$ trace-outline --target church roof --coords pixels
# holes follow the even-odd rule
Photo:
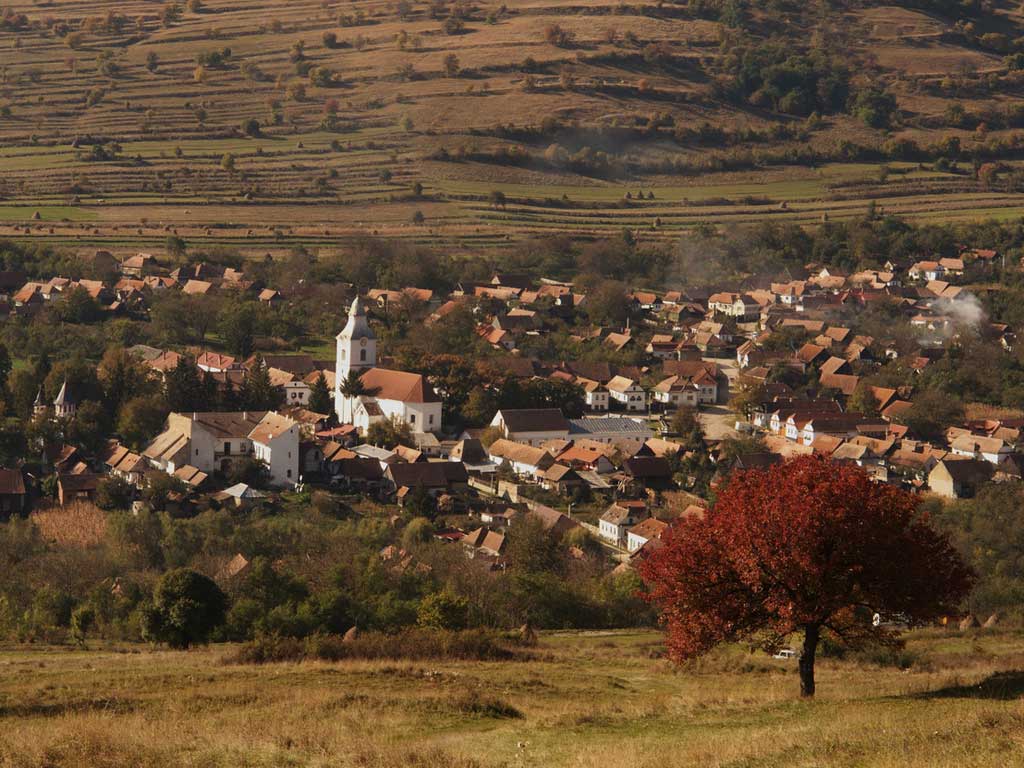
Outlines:
[[[372,368],[361,374],[361,381],[374,397],[379,400],[389,400],[414,403],[423,403],[440,402],[440,398],[422,375],[408,372],[391,370],[382,368]]]
[[[54,406],[70,405],[74,404],[74,401],[68,392],[67,380],[65,380],[62,384],[60,391],[54,401]]]

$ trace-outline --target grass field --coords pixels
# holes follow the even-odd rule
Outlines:
[[[871,200],[884,210],[924,221],[1016,217],[1024,210],[1022,195],[983,191],[970,174],[951,174],[895,162],[884,180],[877,164],[837,163],[816,168],[758,163],[747,170],[680,175],[639,170],[614,180],[581,173],[568,167],[499,165],[466,159],[438,160],[437,150],[474,153],[519,145],[539,156],[555,140],[575,149],[586,139],[630,164],[707,156],[712,150],[667,140],[600,138],[600,130],[641,125],[657,112],[682,127],[707,122],[732,130],[769,131],[793,123],[789,118],[724,102],[711,89],[723,25],[691,14],[681,4],[665,7],[605,0],[540,4],[529,0],[461,8],[462,28],[445,31],[453,8],[363,0],[341,3],[325,0],[208,0],[163,24],[160,5],[146,2],[31,3],[15,0],[8,7],[26,17],[0,38],[0,236],[80,247],[157,248],[173,230],[193,244],[232,245],[254,255],[299,244],[329,249],[365,232],[464,251],[503,246],[531,235],[560,233],[601,238],[628,228],[648,239],[672,239],[701,223],[728,225],[770,219],[806,225],[861,215]],[[849,115],[829,115],[805,143],[823,151],[847,141],[878,148],[888,138],[912,137],[923,145],[956,134],[968,150],[981,134],[942,124],[951,98],[934,94],[945,78],[1005,77],[993,91],[964,88],[954,98],[969,111],[1003,108],[1016,85],[999,56],[955,40],[950,19],[890,6],[863,8],[854,5],[824,26],[813,13],[791,12],[792,33],[803,45],[818,33],[840,36],[850,55],[896,95],[907,121],[888,133],[871,130]],[[781,138],[735,144],[739,152],[797,150],[804,142]],[[1020,9],[1006,4],[988,23],[1008,33],[1021,26]],[[677,67],[650,67],[642,54],[651,45],[669,46]],[[545,32],[553,23],[576,34],[570,47],[551,44]],[[328,67],[335,77],[331,85],[311,81],[303,67]],[[197,58],[226,48],[231,57],[197,72]],[[505,129],[533,130],[552,117],[563,127],[552,132],[517,135]],[[95,158],[90,147],[117,143],[113,157]],[[642,189],[656,198],[623,204],[624,194]],[[990,126],[987,137],[1011,140],[1015,132]],[[772,18],[755,15],[752,29],[772,28]],[[487,201],[498,190],[509,198],[500,209]],[[244,135],[243,122],[258,121],[259,135]],[[537,86],[524,90],[528,58]],[[457,56],[459,72],[445,71],[447,55]],[[234,157],[233,169],[221,164],[226,153]]]
[[[495,663],[401,663],[363,662],[279,664],[250,668],[225,664],[224,646],[181,653],[136,647],[88,649],[6,648],[0,651],[0,765],[11,768],[77,766],[451,766],[561,766],[615,768],[686,766],[772,767],[853,766],[1007,766],[1024,764],[1024,634],[1002,630],[965,633],[928,631],[911,636],[907,653],[913,664],[905,671],[868,662],[822,660],[819,671],[819,697],[811,703],[798,700],[795,666],[737,648],[726,649],[683,670],[674,670],[660,657],[660,636],[654,633],[560,633],[543,635],[534,661]]]

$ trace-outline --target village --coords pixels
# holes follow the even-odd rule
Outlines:
[[[599,326],[587,322],[588,295],[567,282],[498,272],[483,284],[460,284],[447,296],[422,287],[351,289],[338,311],[333,359],[282,349],[241,358],[214,349],[131,346],[127,351],[158,383],[187,369],[220,392],[236,392],[257,376],[275,390],[264,408],[172,410],[160,431],[134,449],[110,433],[103,449],[92,453],[62,438],[80,403],[74,382],[64,380],[57,393],[37,392],[32,418],[57,426],[41,449],[45,462],[4,468],[0,504],[6,512],[30,510],[48,482],[60,506],[111,495],[111,484],[139,510],[157,479],[161,504],[184,516],[206,508],[273,509],[281,493],[318,488],[358,504],[360,499],[437,521],[435,538],[464,547],[468,557],[500,570],[508,531],[523,519],[536,519],[554,538],[578,528],[604,547],[621,569],[652,550],[675,519],[701,513],[733,469],[761,469],[794,456],[812,454],[865,467],[876,481],[948,499],[972,497],[984,483],[1020,481],[1024,458],[1017,450],[1024,419],[962,416],[947,424],[930,422],[914,380],[958,345],[980,337],[1011,354],[1015,329],[985,320],[966,284],[986,277],[1001,258],[995,251],[964,249],[958,258],[923,259],[850,274],[811,263],[800,277],[765,281],[764,287],[656,291],[632,288],[624,296],[625,324]],[[0,274],[7,314],[28,317],[83,295],[103,314],[144,316],[153,296],[176,291],[186,295],[231,294],[274,311],[290,300],[286,293],[248,279],[243,270],[202,262],[167,270],[159,256],[96,251],[89,260],[113,279],[28,281],[12,271]],[[542,394],[538,401],[493,408],[474,427],[447,405],[451,394],[443,377],[396,367],[377,329],[399,307],[429,329],[462,312],[472,318],[474,336],[490,350],[490,364]],[[537,359],[528,352],[556,324],[570,328],[574,342],[599,353],[582,360]],[[861,320],[885,310],[890,336]],[[892,386],[873,383],[895,369]]]

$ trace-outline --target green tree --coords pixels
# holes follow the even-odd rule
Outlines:
[[[182,356],[174,368],[168,371],[165,376],[165,386],[167,406],[171,411],[180,412],[200,411],[205,409],[204,404],[208,402],[205,397],[204,387],[199,375],[199,370],[192,360]]]
[[[65,322],[77,324],[87,324],[98,320],[102,315],[102,310],[99,304],[83,286],[75,286],[60,300],[56,307],[56,311],[60,319]]]
[[[323,372],[321,371],[314,382],[311,388],[309,403],[310,410],[317,413],[328,414],[332,414],[334,411],[332,394],[326,380]]]
[[[284,403],[284,392],[272,383],[269,374],[269,370],[261,355],[257,354],[253,364],[242,385],[241,399],[246,409],[255,410],[276,410]]]
[[[133,487],[121,478],[111,475],[101,480],[97,487],[96,496],[96,504],[101,509],[109,511],[117,509],[126,510],[131,506],[133,495]]]
[[[366,433],[366,441],[371,444],[388,449],[392,449],[398,445],[413,447],[412,431],[410,425],[403,421],[382,419],[370,424]]]
[[[208,642],[214,632],[224,624],[229,600],[213,580],[199,573],[186,569],[175,569],[161,576],[154,590],[152,602],[143,610],[143,637],[149,641],[166,643],[173,648],[184,648]]]
[[[218,329],[228,348],[232,353],[244,358],[252,354],[256,330],[257,320],[255,308],[249,302],[235,301],[225,306],[221,311],[218,317]]]
[[[447,591],[430,593],[422,599],[417,614],[417,624],[422,627],[447,630],[459,630],[467,628],[469,605],[466,598],[455,595]]]
[[[121,407],[117,422],[118,433],[126,444],[134,449],[139,450],[161,431],[169,411],[166,400],[159,393],[154,395],[135,397],[129,400]]]

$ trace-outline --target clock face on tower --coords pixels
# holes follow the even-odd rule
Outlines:
[[[364,347],[367,345],[367,340],[365,337],[360,340],[360,345]]]

